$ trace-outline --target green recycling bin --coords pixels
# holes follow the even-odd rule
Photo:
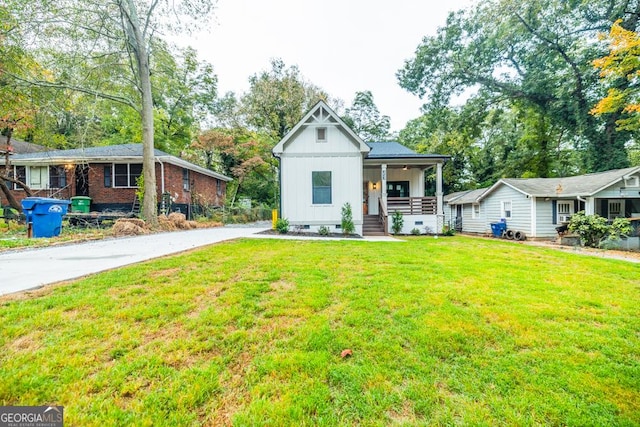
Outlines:
[[[70,198],[71,200],[71,213],[90,213],[91,198],[86,196],[75,196]]]

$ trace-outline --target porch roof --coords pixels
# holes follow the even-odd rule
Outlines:
[[[380,163],[380,160],[392,160],[390,161],[407,160],[410,164],[421,163],[427,161],[432,164],[441,162],[445,162],[451,157],[446,155],[432,154],[420,154],[397,142],[368,142],[367,145],[372,149],[365,158],[365,160],[373,160],[376,162],[365,162],[368,163]]]

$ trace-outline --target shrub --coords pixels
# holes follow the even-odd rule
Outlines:
[[[284,234],[288,233],[289,229],[289,222],[287,219],[283,218],[278,218],[275,225],[276,231],[282,234]]]
[[[399,234],[402,230],[404,223],[403,215],[402,213],[398,211],[394,211],[393,215],[392,216],[392,231],[394,235],[395,235]]]
[[[418,236],[421,235],[421,231],[417,228],[413,228],[411,231],[411,234],[414,235]]]
[[[569,225],[569,231],[579,235],[583,245],[593,247],[601,247],[608,248],[613,246],[612,242],[619,240],[621,236],[627,236],[632,230],[629,220],[625,218],[618,218],[609,226],[607,219],[596,214],[592,215],[585,215],[584,211],[580,211],[572,216]]]
[[[341,213],[341,227],[343,235],[349,235],[355,233],[355,226],[353,222],[352,211],[351,205],[349,203],[345,203],[342,208]]]
[[[320,226],[318,230],[318,233],[323,236],[328,236],[330,235],[330,231],[329,227],[325,226]]]

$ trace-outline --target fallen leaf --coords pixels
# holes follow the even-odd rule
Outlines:
[[[341,358],[345,358],[353,355],[353,353],[351,349],[346,349],[341,352]]]

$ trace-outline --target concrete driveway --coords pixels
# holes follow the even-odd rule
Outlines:
[[[199,247],[213,244],[221,241],[250,236],[270,227],[257,224],[249,227],[225,227],[201,229],[104,240],[36,249],[29,249],[0,253],[0,295],[17,292],[40,287],[47,284],[74,279],[87,275]]]

